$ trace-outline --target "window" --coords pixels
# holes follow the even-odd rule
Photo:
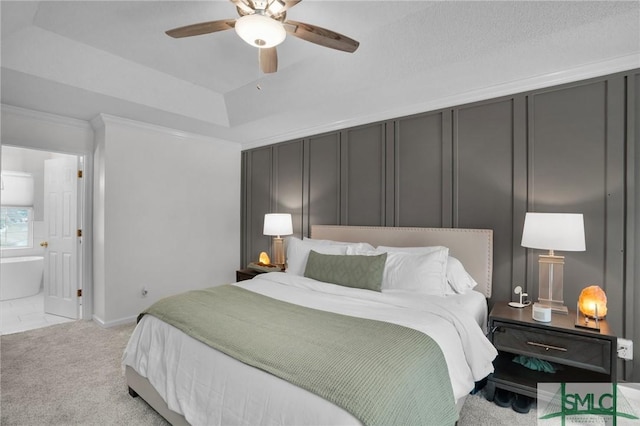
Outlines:
[[[32,221],[33,209],[30,207],[0,207],[0,248],[27,248],[32,247],[32,232],[33,228]]]

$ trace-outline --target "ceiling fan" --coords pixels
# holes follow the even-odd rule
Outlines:
[[[287,33],[304,40],[326,47],[351,53],[358,48],[359,42],[350,38],[327,29],[301,22],[286,20],[286,11],[297,4],[302,0],[229,0],[235,5],[240,18],[236,19],[226,19],[199,23],[168,30],[166,34],[175,38],[189,37],[223,31],[234,28],[239,36],[247,43],[260,49],[260,67],[263,73],[273,73],[277,71],[277,55],[276,46],[285,40]]]

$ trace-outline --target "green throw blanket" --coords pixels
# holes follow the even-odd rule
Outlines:
[[[232,285],[192,291],[160,300],[140,315],[150,314],[172,325],[198,340],[246,364],[256,367],[314,393],[348,411],[366,425],[453,425],[458,417],[446,363],[439,346],[428,336],[416,330],[385,322],[346,316],[308,308],[270,298]]]

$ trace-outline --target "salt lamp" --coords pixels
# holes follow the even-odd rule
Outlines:
[[[607,313],[607,298],[605,293],[598,285],[593,285],[583,289],[579,295],[578,306],[581,313],[588,317],[593,318],[601,319],[605,317]]]
[[[266,252],[261,252],[259,256],[259,263],[262,264],[266,265],[270,265],[270,259]]]

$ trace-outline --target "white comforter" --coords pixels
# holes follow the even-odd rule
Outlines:
[[[262,371],[245,365],[195,340],[154,317],[146,315],[131,336],[123,357],[123,364],[128,365],[150,381],[172,410],[181,414],[193,425],[235,424],[360,424],[349,413],[317,396]],[[483,378],[493,371],[492,361],[498,353],[485,336],[472,315],[457,306],[454,295],[443,298],[423,295],[394,293],[381,293],[338,286],[284,273],[267,273],[235,285],[281,300],[321,310],[390,322],[419,330],[431,336],[440,346],[446,359],[455,399],[466,396],[473,388],[474,382]]]

